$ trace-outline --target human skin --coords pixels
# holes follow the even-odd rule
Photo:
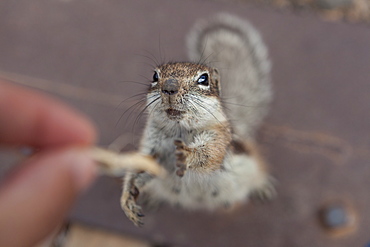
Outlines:
[[[48,235],[61,223],[71,207],[77,196],[89,186],[97,174],[95,164],[87,154],[86,148],[94,144],[96,137],[96,131],[93,125],[86,117],[60,102],[41,93],[17,86],[13,84],[0,80],[0,146],[4,148],[16,148],[24,146],[32,147],[38,150],[37,153],[14,168],[0,184],[0,246],[33,246]]]

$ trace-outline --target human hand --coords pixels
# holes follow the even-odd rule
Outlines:
[[[42,94],[10,84],[0,80],[0,146],[7,147],[30,146],[39,149],[38,153],[24,162],[10,173],[0,184],[0,246],[32,246],[48,235],[60,224],[80,192],[87,188],[95,176],[96,170],[94,163],[86,154],[82,148],[78,149],[74,146],[88,146],[94,144],[96,133],[93,124],[80,114],[51,98]]]

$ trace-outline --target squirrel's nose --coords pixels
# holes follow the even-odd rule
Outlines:
[[[162,89],[162,93],[169,95],[174,95],[178,93],[179,88],[179,84],[177,80],[175,79],[169,79],[165,81]]]

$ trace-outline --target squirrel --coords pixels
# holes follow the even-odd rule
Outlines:
[[[121,206],[128,218],[137,226],[142,226],[144,217],[141,206],[137,205],[138,198],[145,195],[149,202],[164,202],[187,209],[199,209],[214,210],[230,207],[245,201],[254,195],[269,198],[274,196],[275,192],[271,177],[256,147],[254,139],[256,130],[266,115],[272,98],[272,89],[270,75],[271,67],[266,48],[258,32],[246,21],[228,14],[220,14],[210,19],[201,21],[190,32],[187,42],[190,60],[197,62],[171,62],[160,65],[155,68],[152,81],[148,91],[146,108],[148,117],[138,152],[152,157],[167,170],[167,177],[155,177],[145,172],[127,172],[124,177]],[[207,61],[210,57],[218,63],[220,70],[213,67]]]

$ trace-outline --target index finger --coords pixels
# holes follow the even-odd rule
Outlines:
[[[94,126],[86,117],[60,102],[44,94],[9,83],[0,80],[0,145],[27,145],[41,147],[74,144],[90,144],[94,142],[96,137],[96,132]]]

